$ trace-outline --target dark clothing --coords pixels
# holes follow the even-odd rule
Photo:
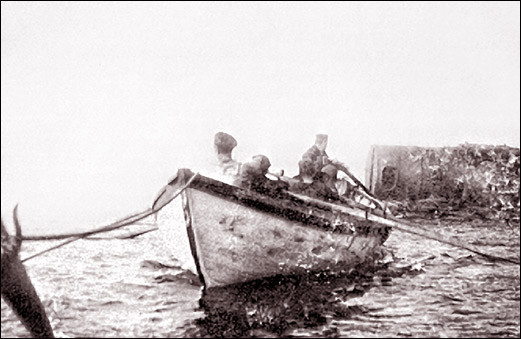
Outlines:
[[[327,153],[325,151],[321,151],[316,145],[314,145],[304,153],[301,160],[299,162],[299,177],[309,176],[313,179],[317,178],[321,171],[324,166],[330,163]]]
[[[330,176],[322,172],[323,168],[331,164],[331,162],[326,152],[321,150],[315,145],[314,145],[306,151],[299,162],[299,175],[294,178],[301,180],[306,178],[312,180],[312,183],[301,182],[291,185],[290,190],[316,198],[333,201],[339,199],[333,184],[332,188],[328,186],[327,181]],[[333,176],[336,177],[336,170]]]
[[[319,180],[315,180],[311,183],[298,182],[294,183],[290,186],[289,190],[297,193],[306,195],[315,198],[328,201],[336,201],[340,199],[338,194],[334,191],[324,182],[322,178],[317,179]]]
[[[264,175],[268,172],[260,168],[258,163],[252,162],[246,162],[241,166],[239,174],[240,185],[245,187],[253,185],[262,185],[265,181],[270,180]]]
[[[268,179],[261,185],[252,185],[252,189],[260,193],[276,198],[287,198],[287,191],[289,184],[281,180],[272,180]]]
[[[249,189],[274,197],[281,195],[289,186],[286,182],[279,180],[271,180],[266,177],[267,169],[268,165],[253,161],[245,163],[241,166],[238,182],[239,186]]]

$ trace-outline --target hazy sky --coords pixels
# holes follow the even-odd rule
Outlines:
[[[302,153],[313,143],[316,132],[329,133],[329,154],[346,162],[361,180],[370,144],[394,144],[440,146],[464,143],[506,144],[520,147],[520,2],[376,3],[336,2],[244,3],[1,2],[1,173],[2,217],[10,219],[11,209],[20,202],[20,218],[28,233],[55,233],[74,228],[88,228],[150,206],[156,193],[179,166],[197,168],[213,158],[212,135],[219,130],[230,132],[240,142],[234,154],[241,162],[260,152],[270,157],[273,166],[294,175]]]

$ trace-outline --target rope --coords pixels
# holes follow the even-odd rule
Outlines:
[[[157,212],[149,208],[144,215],[140,217],[135,220],[133,220],[119,224],[119,222],[114,226],[110,225],[101,229],[94,231],[86,232],[81,235],[77,236],[74,238],[66,241],[62,243],[35,254],[25,259],[21,260],[22,263],[45,253],[61,247],[70,243],[97,233],[105,232],[113,230],[132,224],[136,221],[141,220]]]
[[[119,220],[106,226],[101,227],[101,228],[86,232],[74,233],[70,233],[57,235],[35,236],[23,236],[21,240],[59,240],[74,237],[78,237],[86,235],[89,235],[97,233],[110,231],[114,229],[118,228],[121,223],[132,218],[135,218],[150,212],[151,208],[147,208],[147,209],[141,212],[136,213],[132,215]],[[131,223],[135,225],[135,222]]]
[[[160,206],[160,207],[156,209],[154,209],[158,211],[160,210],[171,202],[181,193],[191,184],[199,173],[197,171],[186,183],[186,184],[182,186],[182,187],[175,195]],[[153,208],[158,201],[159,201],[160,197],[159,197],[155,199],[153,206]]]
[[[160,211],[163,208],[171,202],[185,190],[192,182],[198,174],[197,171],[184,186],[165,203],[157,209],[149,208],[143,211],[124,218],[107,226],[88,232],[56,236],[47,236],[40,240],[59,239],[63,239],[63,237],[69,237],[73,236],[74,238],[42,251],[20,261],[23,262],[22,263],[48,252],[51,251],[78,240],[94,234],[111,231],[122,227],[130,225]],[[34,240],[39,237],[25,237]]]

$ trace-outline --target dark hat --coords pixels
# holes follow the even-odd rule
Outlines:
[[[218,132],[217,134],[216,132],[214,139],[214,143],[217,149],[217,152],[221,154],[224,153],[230,153],[237,145],[237,143],[236,139],[232,136],[224,132]]]
[[[263,170],[267,170],[271,165],[270,161],[269,161],[268,157],[267,157],[263,155],[256,155],[252,157],[252,159],[257,161],[260,163],[262,171]]]

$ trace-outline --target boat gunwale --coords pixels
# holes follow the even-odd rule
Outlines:
[[[189,189],[198,190],[219,198],[238,204],[246,208],[249,208],[269,214],[279,218],[283,218],[301,226],[313,228],[323,232],[330,233],[337,232],[330,223],[330,217],[334,217],[335,213],[334,209],[326,204],[322,206],[315,205],[297,197],[297,196],[286,193],[284,199],[279,199],[250,190],[228,184],[221,181],[194,173],[188,169],[179,170],[177,178],[169,184],[184,185],[190,179],[192,181],[186,190],[182,191],[184,217],[192,255],[194,259],[198,275],[205,291],[208,288],[201,264],[198,252],[191,208],[193,201]],[[345,215],[351,223],[354,218],[359,222],[363,222],[363,227],[370,228],[377,231],[392,229],[387,225],[382,225],[372,221],[346,213],[339,213]],[[282,201],[292,201],[292,206],[283,206],[282,209],[280,204],[275,203]],[[312,212],[309,216],[299,204],[306,206],[307,210]],[[300,217],[295,218],[294,214],[304,216],[305,221]],[[382,234],[382,243],[386,240],[387,236]],[[313,215],[317,211],[322,214],[321,216]],[[373,236],[377,236],[373,230]],[[365,234],[359,234],[360,237]]]
[[[231,185],[215,179],[198,174],[189,186],[191,188],[200,190],[223,199],[230,200],[245,207],[254,209],[265,212],[276,217],[287,219],[302,226],[317,228],[325,232],[337,232],[341,231],[332,224],[332,220],[339,216],[343,217],[342,220],[347,220],[352,223],[357,227],[379,230],[391,227],[388,225],[383,225],[365,218],[350,214],[346,212],[340,212],[336,211],[327,204],[335,204],[331,202],[324,202],[324,205],[319,205],[312,202],[306,201],[293,194],[286,193],[282,196],[275,197],[244,188]],[[180,169],[178,176],[179,184],[183,184],[194,175],[192,171],[188,169]],[[358,209],[367,215],[368,211],[360,209]],[[339,207],[346,208],[345,206],[339,205],[335,205]]]

